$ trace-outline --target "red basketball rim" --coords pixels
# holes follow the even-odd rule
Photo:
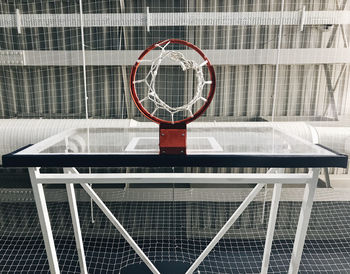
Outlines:
[[[131,95],[133,100],[140,112],[144,115],[149,119],[159,124],[180,124],[182,123],[187,124],[193,121],[202,115],[209,106],[213,98],[215,90],[216,82],[215,74],[214,69],[210,62],[203,52],[196,46],[186,41],[177,39],[169,39],[161,41],[154,44],[149,47],[139,56],[138,61],[134,65],[131,72],[130,79],[130,85]],[[155,116],[151,115],[151,113],[144,108],[139,99],[137,95],[135,85],[134,83],[137,70],[139,66],[140,62],[148,53],[159,45],[164,45],[169,42],[172,43],[181,44],[189,47],[196,51],[203,59],[205,61],[207,61],[206,65],[207,65],[210,75],[211,84],[209,93],[206,99],[206,101],[201,108],[190,117],[188,117],[182,120],[174,121],[174,122],[161,119]]]

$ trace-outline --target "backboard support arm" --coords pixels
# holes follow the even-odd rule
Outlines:
[[[38,168],[29,168],[29,173],[32,186],[33,193],[37,209],[40,224],[45,246],[46,251],[49,263],[50,272],[56,274],[60,273],[54,240],[53,237],[51,225],[48,211],[47,206],[45,195],[42,183],[36,180],[36,170],[39,172]]]
[[[198,174],[199,180],[193,180],[197,174],[191,174],[187,180],[202,184],[206,182],[211,184],[215,181],[218,183],[228,182],[233,183],[251,183],[253,179],[257,184],[256,186],[230,218],[220,231],[188,270],[187,273],[193,273],[200,264],[232,225],[234,222],[264,186],[266,183],[274,185],[274,190],[271,207],[270,216],[265,245],[264,258],[262,266],[261,273],[266,273],[269,266],[269,260],[271,249],[279,202],[281,194],[281,189],[283,184],[305,184],[304,194],[293,249],[289,270],[290,274],[298,272],[309,221],[320,168],[313,168],[306,174],[296,174],[280,173],[281,169],[272,169],[266,174],[227,174],[223,177],[216,174],[216,178],[208,178],[211,180],[204,180],[202,175]],[[38,213],[51,273],[60,273],[56,251],[54,242],[43,188],[43,184],[66,184],[71,191],[70,196],[72,201],[71,214],[73,210],[75,221],[74,228],[77,247],[81,252],[79,257],[82,274],[87,271],[83,246],[80,230],[80,226],[77,213],[73,184],[80,184],[83,188],[106,215],[118,230],[129,243],[153,273],[159,273],[157,269],[106,206],[100,198],[90,187],[88,183],[90,177],[98,182],[115,183],[117,179],[127,180],[124,175],[119,173],[103,174],[81,174],[74,168],[65,168],[65,174],[60,174],[40,173],[40,168],[29,168],[29,172]],[[145,174],[140,173],[138,178],[142,178]],[[159,179],[164,180],[165,173]],[[158,178],[156,174],[154,179]]]

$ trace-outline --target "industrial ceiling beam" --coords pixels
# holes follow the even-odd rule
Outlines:
[[[241,26],[256,25],[300,25],[301,21],[303,25],[350,24],[350,11],[345,10],[327,11],[285,11],[282,19],[279,12],[197,12],[175,13],[119,13],[83,14],[84,27],[133,27],[142,26],[146,27],[179,26],[228,26],[236,25]],[[21,14],[19,10],[16,14],[0,14],[0,27],[5,27],[9,28],[13,27],[18,29],[25,28],[50,27],[80,27],[80,14]]]
[[[83,61],[81,51],[0,51],[0,65],[9,66],[83,66]],[[350,64],[349,48],[299,48],[297,49],[280,49],[279,64],[284,65],[319,64]],[[272,65],[276,65],[277,49],[244,49],[242,50],[204,50],[206,55],[213,65],[257,65],[261,64]],[[86,51],[86,65],[91,66],[132,66],[142,51],[137,50],[107,50],[93,51]],[[196,60],[196,53],[193,51],[183,51],[186,56],[190,59]],[[165,58],[163,65],[175,65],[177,64]],[[157,54],[157,52],[149,52],[150,59],[154,58],[153,54]]]

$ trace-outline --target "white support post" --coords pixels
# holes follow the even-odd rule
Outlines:
[[[302,32],[304,28],[306,14],[305,13],[305,4],[302,8],[301,12],[300,25],[300,31]]]
[[[157,274],[161,274],[149,259],[144,253],[142,250],[132,238],[108,208],[95,192],[88,183],[83,183],[79,184],[82,186],[89,196],[90,196],[103,212],[116,228],[122,235],[124,238],[131,246],[134,250],[140,257],[144,263],[148,266],[152,273]]]
[[[276,60],[276,65],[274,81],[273,97],[272,110],[272,117],[271,122],[274,122],[275,117],[276,113],[277,92],[278,88],[277,86],[278,84],[278,78],[280,59],[281,46],[282,38],[283,21],[284,7],[284,0],[281,1],[280,21],[278,37],[277,51]]]
[[[21,14],[19,9],[16,9],[16,20],[17,30],[18,34],[21,34],[22,33]]]
[[[97,184],[104,183],[108,184],[123,183],[133,183],[142,184],[153,183],[168,183],[172,184],[175,180],[178,184],[182,183],[199,184],[211,184],[215,182],[222,184],[256,184],[256,182],[273,184],[277,183],[288,184],[294,184],[303,185],[312,178],[312,174],[281,174],[261,173],[257,174],[227,173],[172,173],[170,177],[168,173],[94,173],[72,174],[65,174],[55,173],[49,174],[37,174],[37,181],[41,181],[48,184],[63,184],[70,181],[77,183],[92,183]]]
[[[43,186],[42,184],[36,181],[35,168],[28,168],[29,173],[33,192],[36,205],[37,209],[45,246],[46,251],[48,258],[50,268],[50,272],[55,274],[60,273],[57,256],[54,241],[48,212],[46,202]]]
[[[146,7],[146,29],[148,33],[150,31],[151,19],[151,15],[149,11],[149,7]]]
[[[79,260],[80,270],[82,274],[86,274],[88,273],[86,264],[86,260],[85,255],[83,243],[79,218],[75,192],[74,185],[74,183],[67,183],[66,186],[67,193],[72,220],[77,250]],[[69,174],[72,170],[64,168],[64,172]]]
[[[297,229],[294,242],[291,260],[288,273],[291,274],[297,274],[298,272],[302,254],[304,244],[312,208],[314,195],[317,187],[317,183],[320,169],[318,168],[312,168],[313,175],[311,180],[306,184],[304,192],[303,200],[300,213],[299,218]]]
[[[269,219],[267,232],[264,250],[261,272],[263,274],[267,273],[268,270],[270,257],[273,238],[276,222],[279,204],[281,194],[282,184],[275,184],[274,187],[272,199]]]
[[[266,184],[260,183],[255,186],[255,187],[249,194],[233,214],[221,229],[212,240],[201,254],[191,266],[187,271],[186,274],[192,274],[199,265],[211,251],[224,235],[230,228],[247,207],[253,200],[260,191],[264,186]]]

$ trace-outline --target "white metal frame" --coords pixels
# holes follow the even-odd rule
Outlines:
[[[43,189],[43,184],[66,184],[69,205],[72,217],[74,232],[79,258],[81,273],[87,273],[86,263],[75,195],[74,184],[80,184],[98,206],[153,273],[159,273],[155,266],[128,233],[88,183],[137,183],[141,184],[154,183],[181,183],[185,182],[193,184],[229,184],[256,183],[256,185],[205,249],[188,270],[186,274],[193,273],[203,260],[215,246],[266,184],[273,184],[274,187],[263,258],[261,273],[267,273],[279,203],[283,184],[305,184],[304,194],[289,269],[289,274],[294,274],[298,272],[310,216],[320,168],[313,168],[307,173],[293,174],[281,173],[281,169],[271,169],[265,174],[232,174],[174,173],[160,173],[154,174],[142,173],[132,174],[108,173],[100,174],[95,173],[81,174],[74,168],[64,168],[64,174],[40,174],[40,168],[29,168],[29,172],[42,231],[49,262],[51,273],[60,273],[56,251]]]

